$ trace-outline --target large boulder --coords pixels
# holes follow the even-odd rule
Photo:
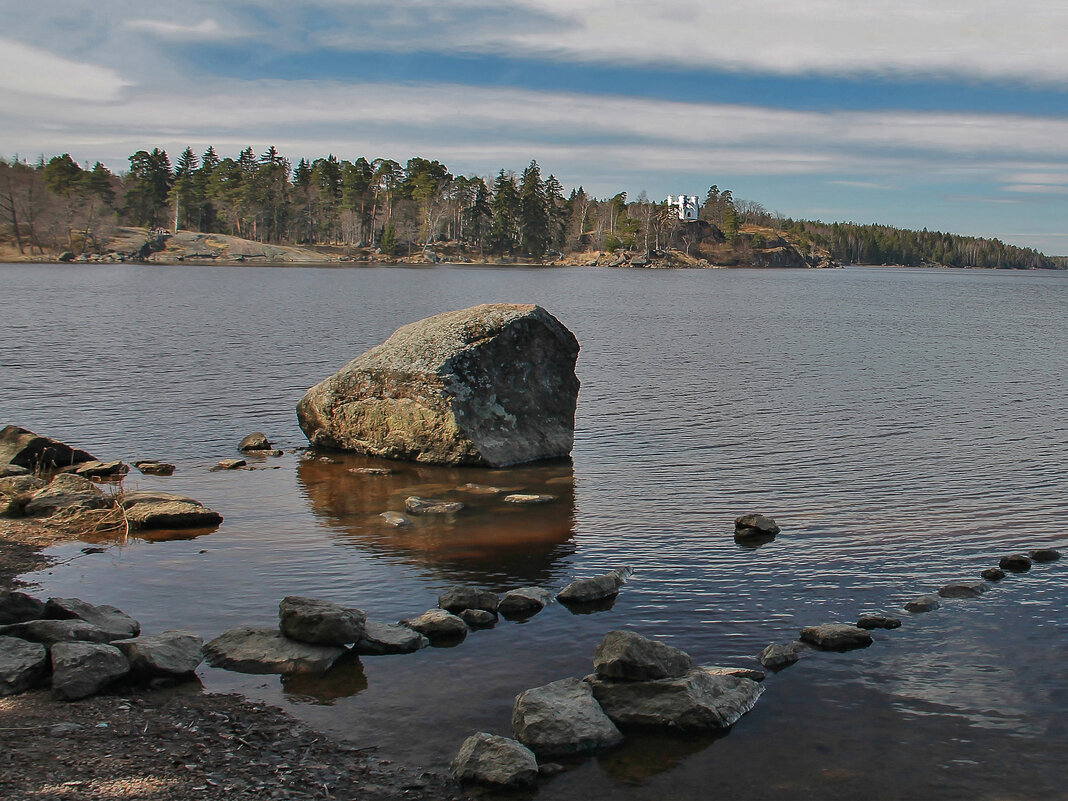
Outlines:
[[[133,491],[125,493],[122,497],[122,507],[131,528],[143,530],[206,527],[218,525],[223,519],[220,514],[204,506],[194,499],[171,493],[148,491]]]
[[[650,639],[631,631],[615,630],[606,634],[596,649],[594,660],[595,671],[599,678],[610,680],[641,681],[680,677],[686,674],[693,666],[692,658],[682,650]]]
[[[71,465],[96,460],[91,454],[50,438],[38,435],[25,429],[13,425],[9,425],[0,430],[0,464],[4,465],[9,464],[25,468],[31,471],[42,470],[52,470]]]
[[[33,643],[19,638],[0,636],[0,697],[23,692],[39,684],[48,672],[48,653],[45,647],[38,643]]]
[[[307,392],[296,408],[300,426],[313,445],[385,457],[441,464],[503,466],[569,455],[573,446],[574,420],[579,383],[574,369],[579,347],[574,335],[544,309],[534,305],[492,304],[446,313],[403,326],[379,346],[374,347]]]
[[[50,516],[59,512],[76,512],[107,508],[113,505],[113,500],[87,478],[69,473],[62,473],[55,476],[47,486],[34,492],[24,507],[24,513],[28,516]]]
[[[513,709],[512,724],[516,738],[540,756],[550,756],[577,753],[618,744],[623,736],[594,698],[589,684],[579,679],[568,678],[525,691],[516,697]]]
[[[622,682],[606,680],[596,675],[587,677],[594,696],[605,712],[617,724],[669,727],[684,730],[728,727],[754,706],[765,687],[751,679],[709,671],[697,666],[681,676],[640,682]]]
[[[54,620],[81,620],[97,626],[107,632],[111,639],[122,639],[135,637],[140,634],[140,623],[114,606],[106,605],[95,606],[80,599],[50,598],[45,606],[45,617]]]
[[[144,677],[172,677],[183,676],[194,672],[203,659],[203,639],[195,633],[183,630],[168,630],[159,634],[114,641],[110,644],[121,650],[129,662],[131,672]]]
[[[45,603],[22,592],[14,591],[10,592],[0,592],[0,625],[4,625],[45,618]]]
[[[344,645],[357,642],[363,635],[366,616],[361,610],[344,607],[328,601],[295,596],[288,596],[279,603],[280,630],[288,637],[302,642],[329,645]]]
[[[287,638],[278,630],[244,626],[228,630],[204,645],[204,655],[211,666],[239,672],[252,674],[273,673],[286,674],[301,673],[323,673],[347,651],[342,647],[303,643]]]
[[[52,687],[56,694],[64,700],[77,700],[94,694],[112,682],[126,675],[129,671],[129,662],[118,648],[107,644],[83,642],[68,642],[55,644],[51,649],[52,671]]]
[[[563,603],[577,605],[594,603],[608,599],[616,596],[627,579],[633,572],[630,567],[623,567],[595,577],[573,581],[568,585],[557,595],[557,599]]]
[[[414,630],[405,626],[367,621],[364,626],[364,633],[353,649],[358,655],[381,655],[410,653],[421,649],[429,645],[429,639],[425,636]]]
[[[535,784],[538,776],[538,767],[535,755],[532,751],[515,740],[483,732],[478,732],[465,740],[451,765],[452,772],[457,780],[493,786],[512,787]]]

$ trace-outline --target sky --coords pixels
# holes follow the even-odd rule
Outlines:
[[[1057,255],[1068,254],[1068,10],[1063,0],[748,0],[390,0],[215,0],[0,0],[0,157],[34,159],[68,152],[81,163],[99,160],[119,172],[135,150],[163,147],[174,157],[187,146],[233,156],[248,145],[261,154],[272,144],[293,162],[323,156],[439,159],[455,174],[493,176],[501,168],[520,171],[533,159],[570,189],[581,185],[593,196],[704,194],[712,184],[790,217],[893,225],[991,237]]]

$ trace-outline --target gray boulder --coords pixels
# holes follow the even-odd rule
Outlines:
[[[427,637],[432,643],[442,641],[461,640],[466,637],[468,630],[467,624],[459,617],[442,609],[431,609],[419,616],[399,621],[399,625],[405,626]]]
[[[941,603],[936,595],[923,595],[909,601],[904,604],[904,609],[911,613],[923,613],[934,610],[940,607]]]
[[[871,644],[873,640],[870,632],[866,629],[842,623],[830,623],[802,628],[800,634],[800,639],[822,650],[829,650],[842,651],[865,647]]]
[[[0,592],[0,625],[4,625],[45,618],[45,604],[40,600],[21,592],[13,591],[11,592]]]
[[[140,623],[114,606],[106,605],[95,606],[80,599],[50,598],[45,606],[45,617],[54,620],[81,620],[95,625],[107,632],[110,639],[124,639],[138,636],[140,632]]]
[[[774,538],[781,530],[772,518],[759,514],[746,514],[735,519],[735,538],[744,539],[756,538],[761,539]]]
[[[516,738],[540,757],[577,753],[614,745],[622,741],[622,735],[594,698],[590,684],[578,679],[568,678],[525,691],[516,697],[513,708],[512,723]]]
[[[999,561],[999,567],[1007,571],[1018,573],[1025,572],[1031,569],[1032,565],[1032,560],[1029,556],[1022,554],[1012,554],[1001,557]]]
[[[131,673],[145,677],[170,677],[183,676],[194,672],[203,659],[203,640],[199,635],[185,630],[169,630],[155,635],[113,641],[111,645],[117,647],[126,657],[130,665]]]
[[[204,646],[204,655],[211,666],[239,672],[256,674],[267,673],[291,674],[296,673],[324,673],[346,650],[340,647],[303,643],[287,638],[278,630],[244,626],[228,630]]]
[[[171,493],[151,491],[134,491],[123,494],[122,505],[127,519],[132,528],[142,530],[205,527],[218,525],[223,519],[221,515],[191,498]]]
[[[364,633],[360,640],[356,643],[353,650],[360,655],[380,655],[410,653],[421,649],[429,645],[429,639],[423,635],[405,626],[366,621],[364,628]]]
[[[574,370],[579,348],[576,338],[557,320],[537,305],[493,304],[442,314],[401,327],[384,343],[364,353],[334,375],[309,390],[297,406],[299,424],[313,445],[428,463],[503,466],[569,455],[573,445],[574,419],[579,383]]]
[[[895,629],[901,626],[902,622],[899,618],[881,615],[862,615],[857,622],[857,627],[863,629],[871,630],[876,628],[885,629]]]
[[[0,636],[0,697],[21,693],[38,685],[47,675],[49,661],[47,649],[40,644],[13,637]]]
[[[56,643],[51,650],[52,672],[52,687],[57,696],[65,700],[77,700],[92,695],[129,672],[129,662],[118,648],[107,644],[83,642]]]
[[[289,638],[307,643],[340,646],[357,642],[363,635],[367,616],[361,610],[344,607],[328,601],[289,595],[281,601],[279,607],[280,631]]]
[[[113,504],[113,500],[87,478],[69,473],[63,473],[55,476],[47,486],[34,492],[24,507],[24,513],[28,516],[49,516],[62,511],[79,511],[108,508]]]
[[[553,595],[547,590],[537,587],[525,587],[511,590],[503,595],[496,611],[503,616],[511,618],[522,617],[528,617],[539,612],[553,601]]]
[[[576,580],[565,587],[557,596],[558,600],[566,604],[582,604],[599,602],[618,595],[620,589],[627,579],[634,571],[628,567],[623,567],[592,578]]]
[[[78,619],[69,620],[34,620],[0,627],[0,635],[17,637],[42,644],[49,648],[57,643],[77,641],[101,643],[106,643],[118,637],[94,624]]]
[[[610,719],[618,725],[637,725],[667,727],[685,730],[729,727],[753,707],[765,688],[751,679],[721,674],[696,667],[679,677],[637,682],[619,682],[606,680],[596,675],[587,677],[594,696]]]
[[[961,581],[959,582],[953,582],[945,585],[938,590],[938,595],[944,598],[956,599],[963,598],[974,598],[983,594],[989,590],[989,585],[983,581]]]
[[[631,631],[617,630],[607,633],[597,647],[594,657],[594,666],[598,678],[612,680],[641,681],[684,676],[693,666],[693,659],[682,650],[650,639]]]
[[[459,781],[502,787],[515,787],[535,784],[538,776],[538,765],[533,752],[515,740],[483,732],[479,732],[466,739],[451,764],[453,775]]]
[[[798,661],[802,655],[807,649],[802,642],[796,642],[768,644],[759,655],[758,659],[763,666],[772,670],[780,670]]]
[[[471,628],[489,628],[494,626],[498,619],[497,613],[478,609],[464,609],[459,613],[459,617]]]
[[[71,465],[96,460],[93,456],[87,452],[74,448],[56,440],[36,434],[20,427],[9,425],[0,430],[0,465],[12,465],[32,471],[43,470],[53,470]]]
[[[495,613],[500,602],[500,598],[496,593],[471,587],[457,586],[449,589],[439,595],[438,604],[440,608],[455,614],[468,609],[482,610]]]
[[[416,496],[411,496],[406,499],[405,504],[407,511],[413,514],[427,515],[434,514],[447,514],[459,512],[465,508],[465,504],[461,502],[451,502],[438,499],[424,498]]]
[[[237,449],[243,452],[271,450],[273,447],[263,432],[254,432],[242,438]]]

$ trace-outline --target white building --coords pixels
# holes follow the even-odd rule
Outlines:
[[[685,196],[681,195],[676,197],[668,196],[666,201],[668,206],[676,210],[679,219],[683,221],[694,221],[698,219],[698,214],[700,205],[698,196]]]

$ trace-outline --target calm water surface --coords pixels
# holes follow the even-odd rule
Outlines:
[[[589,269],[184,267],[0,265],[0,418],[63,439],[105,458],[161,458],[179,465],[173,478],[130,477],[127,485],[189,493],[225,515],[219,530],[189,539],[132,542],[87,556],[75,544],[52,549],[67,563],[33,576],[44,593],[118,605],[140,619],[146,631],[184,626],[209,638],[236,624],[275,624],[277,603],[286,593],[319,596],[365,609],[373,619],[391,621],[432,608],[441,589],[460,581],[500,590],[532,583],[552,587],[626,563],[637,571],[611,610],[579,616],[556,604],[525,623],[472,633],[461,646],[351,662],[323,679],[282,680],[201,668],[203,685],[276,702],[323,730],[378,749],[381,757],[442,767],[473,730],[508,733],[512,698],[524,689],[588,671],[595,643],[610,629],[628,627],[686,649],[701,663],[749,665],[768,642],[793,640],[801,626],[899,609],[904,600],[954,579],[972,578],[1008,551],[1068,544],[1064,461],[1068,439],[1068,347],[1063,336],[1068,274],[848,269],[840,271],[654,271]],[[621,748],[578,763],[540,787],[537,798],[1068,798],[1061,765],[1068,747],[1067,561],[1008,578],[981,599],[946,602],[937,612],[913,617],[860,653],[813,655],[769,679],[758,707],[723,737],[635,735]],[[540,303],[574,331],[582,345],[574,461],[503,471],[402,466],[390,477],[353,474],[362,457],[304,461],[291,452],[253,472],[208,473],[245,433],[259,428],[286,450],[306,445],[292,410],[303,391],[408,321],[491,300]],[[420,521],[409,531],[390,530],[376,518],[412,493],[462,498],[472,507],[453,521]],[[734,544],[731,520],[748,510],[773,514],[785,531],[757,550]],[[557,495],[551,506],[521,510],[460,489],[471,482]]]

